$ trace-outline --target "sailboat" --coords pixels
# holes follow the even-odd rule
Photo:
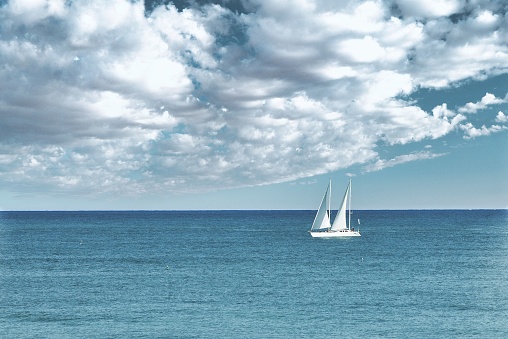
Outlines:
[[[330,223],[331,211],[330,207],[331,203],[331,179],[320,205],[311,228],[309,232],[312,237],[319,237],[323,238],[336,237],[346,237],[361,236],[360,232],[351,227],[351,197],[352,185],[350,180],[333,224]],[[346,223],[346,208],[348,204],[349,210],[349,221]]]

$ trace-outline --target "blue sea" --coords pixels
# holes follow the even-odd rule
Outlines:
[[[508,210],[459,210],[413,211],[354,211],[353,218],[363,237],[344,239],[315,239],[307,233],[316,211],[184,211],[0,212],[0,336],[7,338],[410,338],[508,338]]]

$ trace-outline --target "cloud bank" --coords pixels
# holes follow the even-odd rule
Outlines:
[[[201,191],[284,182],[346,168],[356,164],[371,172],[404,162],[441,156],[427,151],[384,160],[377,152],[378,145],[399,145],[444,137],[453,131],[470,138],[506,130],[506,115],[500,111],[495,120],[498,125],[475,127],[466,116],[507,100],[488,93],[476,103],[469,102],[455,112],[444,103],[427,112],[407,98],[421,88],[442,89],[469,79],[479,80],[508,72],[508,18],[503,1],[441,1],[431,6],[428,1],[345,1],[336,6],[327,1],[243,1],[243,11],[235,11],[225,3],[177,8],[171,3],[164,5],[151,4],[149,10],[139,1],[116,0],[106,1],[13,0],[0,5],[0,181],[4,188],[17,191],[73,192],[77,194],[145,194],[164,191]]]

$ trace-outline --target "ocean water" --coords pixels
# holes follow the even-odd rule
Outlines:
[[[504,210],[452,211],[355,211],[353,219],[361,218],[362,237],[346,239],[314,239],[308,233],[315,211],[213,211],[53,212],[0,212],[0,336],[7,338],[356,338],[466,338],[508,338],[508,211]]]

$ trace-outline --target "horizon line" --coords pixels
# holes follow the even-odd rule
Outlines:
[[[254,212],[259,211],[315,211],[318,209],[79,209],[73,210],[69,209],[61,210],[34,210],[29,209],[25,210],[0,210],[0,212],[207,212],[214,211],[219,212],[250,211]],[[356,209],[352,211],[483,211],[493,211],[504,210],[508,211],[508,207],[506,208],[424,208],[420,209],[416,208],[400,209]],[[337,211],[337,209],[332,209],[332,211]]]

